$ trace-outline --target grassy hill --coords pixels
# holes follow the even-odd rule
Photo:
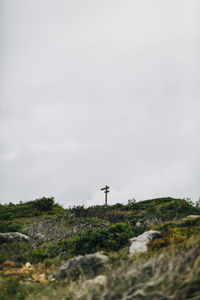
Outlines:
[[[189,201],[184,199],[176,199],[168,197],[137,202],[131,201],[127,204],[117,204],[110,206],[94,206],[90,207],[78,206],[66,209],[55,203],[53,198],[43,198],[19,204],[0,205],[0,232],[19,232],[30,236],[30,242],[16,242],[5,244],[0,244],[0,299],[4,300],[43,299],[149,299],[200,299],[200,252],[199,248],[200,242],[200,218],[185,218],[189,215],[200,215],[200,208]],[[107,285],[101,288],[89,289],[85,286],[85,282],[89,279],[88,275],[81,274],[79,278],[73,281],[68,280],[55,282],[48,282],[47,277],[62,264],[74,256],[98,252],[106,254],[110,259],[109,265],[103,272],[107,279]],[[147,252],[129,257],[129,239],[135,237],[150,229],[158,230],[162,233],[161,237],[149,243]]]

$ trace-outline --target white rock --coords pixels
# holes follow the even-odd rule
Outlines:
[[[189,219],[190,218],[194,218],[192,219],[196,218],[199,218],[200,216],[198,215],[188,215],[188,216],[182,219],[183,220]]]
[[[22,242],[27,242],[31,239],[29,237],[21,233],[17,232],[8,232],[6,233],[0,233],[0,244],[9,243],[17,241]]]
[[[26,268],[30,268],[31,266],[30,262],[27,262],[25,265]]]
[[[134,253],[139,253],[144,252],[148,250],[147,248],[147,244],[151,241],[157,238],[161,237],[161,232],[152,230],[148,231],[147,231],[137,237],[130,239],[131,243],[131,245],[129,251],[131,255],[136,254]]]
[[[138,227],[142,225],[143,224],[139,221],[137,221],[136,226]]]

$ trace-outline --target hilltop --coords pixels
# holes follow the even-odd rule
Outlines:
[[[55,203],[54,198],[43,198],[18,204],[0,205],[0,245],[0,299],[4,300],[43,299],[107,299],[200,299],[199,285],[200,273],[200,217],[200,209],[198,203],[195,205],[187,199],[177,199],[166,197],[137,202],[131,201],[127,204],[117,204],[109,206],[93,206],[86,208],[82,206],[76,206],[66,209]],[[59,267],[80,255],[84,256],[82,260],[87,259],[87,254],[93,254],[97,252],[110,261],[96,274],[90,265],[79,270],[77,274],[55,281],[49,281],[50,275],[57,271]],[[150,230],[158,231],[161,235],[147,243],[147,251],[130,255],[130,239],[137,237]],[[19,240],[5,241],[3,233],[19,232]],[[102,274],[100,285],[98,282],[98,274]]]

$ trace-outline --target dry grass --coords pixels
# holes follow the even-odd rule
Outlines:
[[[113,264],[108,267],[104,274],[107,279],[102,285],[95,284],[91,285],[87,284],[88,277],[83,277],[74,282],[64,281],[52,282],[47,282],[39,276],[45,272],[45,266],[35,266],[33,271],[29,266],[26,276],[26,280],[31,281],[31,285],[23,285],[18,287],[19,292],[26,297],[19,299],[36,300],[99,300],[153,300],[200,300],[200,252],[196,239],[190,239],[186,248],[179,251],[177,247],[162,249],[162,252],[156,253],[147,253],[124,259],[118,257]],[[8,300],[17,298],[11,298],[8,294],[8,298],[1,298]],[[24,281],[24,275],[18,273],[17,276],[22,276]],[[13,267],[11,270],[16,271]]]
[[[100,286],[90,289],[85,285],[83,280],[76,284],[71,284],[71,285],[67,299],[84,300],[118,300],[143,299],[148,300],[157,299],[176,300],[191,299],[195,300],[200,299],[200,249],[192,249],[186,252],[172,253],[164,252],[151,258],[146,261],[141,257],[132,261],[124,262],[117,269],[113,270],[107,274],[107,283],[104,287]]]

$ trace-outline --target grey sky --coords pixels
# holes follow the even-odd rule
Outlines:
[[[43,196],[55,196],[56,200],[66,206],[77,204],[89,205],[103,203],[103,194],[98,190],[106,183],[111,186],[109,203],[124,202],[133,197],[139,200],[162,196],[189,197],[196,201],[200,195],[199,179],[200,175],[200,143],[199,139],[200,119],[200,4],[199,0],[89,0],[0,0],[0,42],[1,46],[0,61],[0,102],[0,139],[1,203],[31,200]]]

